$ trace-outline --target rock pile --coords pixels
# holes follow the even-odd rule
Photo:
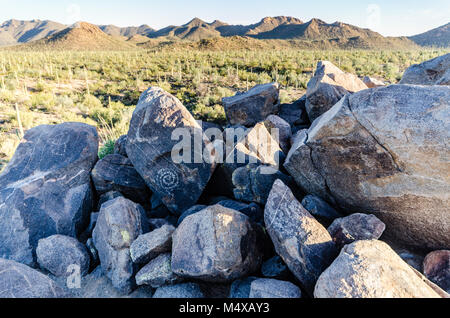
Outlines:
[[[363,297],[448,297],[450,276],[449,147],[450,89],[447,80],[450,68],[447,55],[407,69],[401,84],[387,86],[372,78],[360,79],[325,61],[320,61],[304,96],[292,105],[280,105],[278,83],[262,85],[223,100],[229,126],[224,129],[212,123],[198,123],[178,99],[159,88],[149,88],[141,97],[132,118],[128,135],[118,138],[113,153],[98,161],[98,136],[94,127],[75,122],[29,129],[0,180],[0,297],[130,297],[183,298],[223,297],[240,298]]]

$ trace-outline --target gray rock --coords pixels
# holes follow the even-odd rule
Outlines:
[[[85,246],[76,239],[71,237],[59,235],[54,235],[47,238],[39,240],[37,248],[36,247],[37,260],[41,268],[46,270],[56,276],[67,276],[72,273],[74,266],[77,266],[81,275],[84,276],[88,273],[90,264],[90,258]]]
[[[331,263],[337,254],[337,250],[330,235],[325,228],[310,215],[295,198],[290,189],[278,179],[273,186],[265,208],[265,220],[266,228],[274,244],[276,252],[283,260],[294,275],[300,282],[308,293],[312,293],[316,281],[319,276]]]
[[[168,217],[170,213],[169,209],[165,206],[163,202],[159,197],[158,195],[154,194],[153,194],[151,198],[151,210],[147,214],[149,218],[164,218]]]
[[[365,76],[362,80],[367,87],[369,88],[373,88],[386,86],[384,82],[385,81],[379,80],[379,79],[367,76]]]
[[[275,180],[279,179],[286,183],[290,183],[292,179],[275,168],[270,166],[261,166],[249,165],[244,167],[239,168],[234,171],[232,178],[234,188],[233,190],[235,198],[238,200],[246,202],[255,202],[264,205],[266,202],[273,184]]]
[[[277,134],[278,132],[278,142],[281,149],[286,155],[290,149],[290,140],[292,136],[292,132],[290,124],[283,119],[275,115],[269,115],[264,122],[264,124],[269,132],[274,135],[275,129],[278,129]]]
[[[135,168],[145,181],[151,190],[158,196],[171,212],[180,215],[189,207],[196,203],[203,191],[215,169],[215,164],[206,163],[215,161],[213,157],[200,158],[202,163],[194,163],[196,158],[195,151],[198,147],[202,151],[213,145],[204,135],[201,127],[178,99],[159,88],[152,87],[143,93],[133,114],[127,138],[127,153]],[[185,158],[189,163],[176,163],[172,155],[175,146],[179,145],[181,141],[171,139],[174,132],[184,133],[189,140],[184,140],[193,150],[183,152],[183,156],[189,156],[192,158]],[[197,139],[203,140],[199,145]]]
[[[93,240],[98,252],[103,271],[107,277],[111,280],[114,287],[123,293],[130,293],[134,287],[134,279],[135,269],[130,254],[130,246],[137,237],[145,232],[145,216],[142,207],[123,197],[119,197],[102,205],[95,229],[93,232]]]
[[[95,127],[79,123],[66,123],[52,126],[48,125],[38,126],[27,131],[22,141],[8,165],[0,175],[0,257],[17,261],[29,265],[35,265],[35,249],[39,239],[56,234],[60,234],[75,237],[81,233],[87,225],[88,217],[93,205],[90,172],[97,159],[98,145],[98,137]]]
[[[122,156],[127,157],[126,148],[127,139],[127,135],[123,135],[117,139],[115,143],[114,150],[114,154],[118,154]]]
[[[160,218],[157,218],[153,219],[148,219],[147,221],[149,226],[149,230],[152,231],[156,230],[156,229],[160,228],[165,225],[171,225],[171,223],[166,219]]]
[[[185,283],[176,285],[159,287],[155,292],[153,298],[204,298],[204,295],[200,288],[198,284],[192,283]]]
[[[259,246],[260,229],[249,221],[248,217],[243,214],[233,210],[225,208],[220,205],[215,205],[190,216],[182,222],[173,235],[172,258],[172,269],[174,273],[182,277],[191,278],[212,282],[230,282],[238,278],[245,276],[259,268],[262,258],[261,246]]]
[[[393,237],[403,243],[423,248],[437,249],[450,247],[450,219],[448,213],[450,185],[448,179],[447,159],[450,155],[446,140],[450,140],[449,111],[450,89],[444,86],[426,86],[392,85],[384,88],[369,89],[345,97],[328,112],[314,123],[302,141],[298,141],[292,148],[286,160],[285,167],[304,191],[318,196],[347,212],[374,214],[387,225],[386,235]]]
[[[139,271],[136,275],[136,281],[137,285],[148,285],[154,288],[161,287],[167,285],[171,285],[182,282],[182,279],[173,273],[171,267],[171,253],[166,253],[160,255],[152,260]]]
[[[261,270],[262,275],[267,278],[280,279],[285,279],[289,277],[290,276],[290,272],[288,268],[284,262],[283,262],[282,258],[278,256],[275,256],[263,263]]]
[[[118,154],[106,155],[102,160],[98,161],[91,173],[92,179],[96,190],[99,195],[105,194],[111,191],[116,191],[122,193],[127,198],[144,206],[149,204],[151,193],[145,182],[137,172],[128,158]]]
[[[450,293],[450,250],[439,250],[428,254],[425,259],[423,265],[424,273],[427,278],[439,286],[448,293]]]
[[[0,298],[59,298],[66,297],[66,294],[57,285],[53,280],[41,273],[25,265],[10,260],[0,259]]]
[[[450,53],[422,63],[413,65],[406,70],[399,84],[431,85],[450,85]]]
[[[314,76],[309,82],[307,86],[307,91],[306,108],[310,121],[312,122],[330,109],[343,97],[347,94],[356,92],[367,89],[367,86],[356,76],[352,74],[344,72],[330,62],[326,61],[319,61]]]
[[[335,219],[344,217],[338,212],[325,201],[319,197],[312,195],[307,195],[301,202],[302,205],[306,210],[323,224],[327,226],[331,225],[331,224]]]
[[[265,120],[269,115],[278,113],[279,109],[279,85],[276,83],[269,83],[271,84],[258,85],[244,93],[238,93],[232,97],[227,97],[222,100],[227,119],[232,126],[238,124],[249,127],[254,125],[258,122]]]
[[[386,243],[374,240],[366,240],[364,241],[357,241],[343,248],[339,256],[328,269],[325,270],[318,280],[315,289],[314,296],[317,298],[439,298],[445,296],[445,292],[437,290],[437,287],[430,282],[402,260]]]
[[[172,245],[172,235],[175,230],[174,226],[168,225],[163,225],[163,226],[149,233],[143,234],[136,238],[131,245],[130,250],[130,256],[134,263],[139,264],[143,264],[147,263],[159,255],[166,252],[170,252]]]
[[[291,283],[286,281],[282,281],[274,279],[264,279],[260,278],[255,280],[251,283],[250,290],[249,298],[301,298],[301,291],[298,287]]]
[[[379,239],[382,235],[386,227],[384,223],[377,218],[377,216],[358,213],[356,213],[346,217],[337,219],[336,219],[328,229],[328,231],[332,237],[337,247],[341,248],[346,245],[358,240],[364,240]]]
[[[208,207],[205,205],[195,205],[184,212],[179,218],[177,222],[177,226],[179,226],[185,218],[202,210]]]

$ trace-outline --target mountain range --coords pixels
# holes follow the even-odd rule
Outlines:
[[[193,44],[189,42],[201,42],[197,46],[208,44],[215,45],[220,44],[226,46],[232,42],[259,44],[256,46],[263,46],[278,43],[282,40],[288,40],[289,46],[321,48],[335,47],[342,48],[410,48],[420,46],[450,47],[450,23],[422,34],[410,37],[385,37],[376,32],[341,22],[327,23],[319,19],[315,19],[305,22],[297,18],[280,16],[281,17],[266,17],[257,23],[249,25],[232,25],[217,20],[211,23],[206,22],[196,18],[181,26],[169,26],[159,30],[154,29],[147,25],[143,25],[136,27],[119,27],[112,25],[94,25],[84,22],[80,22],[70,26],[51,21],[34,20],[30,21],[9,20],[0,25],[0,46],[12,46],[17,45],[21,48],[44,48],[48,47],[58,49],[128,49],[138,46],[149,47],[149,46],[174,44],[184,46]]]

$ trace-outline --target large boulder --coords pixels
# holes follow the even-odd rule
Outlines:
[[[47,238],[39,240],[36,252],[37,256],[37,260],[41,268],[45,269],[53,275],[67,277],[72,273],[74,269],[78,271],[83,277],[88,273],[90,266],[90,257],[85,246],[76,239],[71,237],[59,235],[54,235]]]
[[[135,168],[145,181],[151,190],[156,193],[169,210],[179,215],[197,202],[215,169],[215,158],[208,149],[212,148],[210,141],[206,138],[200,125],[178,99],[159,88],[153,87],[143,93],[133,114],[128,134],[126,151]],[[183,137],[182,145],[190,147],[189,151],[184,151],[181,155],[180,142],[172,139]],[[172,155],[173,149],[176,153],[176,159]],[[201,156],[197,155],[202,153],[211,155]]]
[[[54,281],[40,272],[20,263],[10,260],[0,259],[0,298],[59,298],[67,296],[62,289],[60,289]]]
[[[319,278],[316,285],[314,294],[316,298],[439,298],[445,296],[445,293],[436,286],[430,282],[402,260],[386,243],[374,240],[365,240],[355,242],[344,247],[338,257],[333,263]]]
[[[35,249],[39,239],[56,234],[60,234],[75,237],[80,234],[87,224],[89,214],[92,210],[93,202],[90,175],[91,170],[97,160],[98,144],[98,137],[95,127],[79,123],[65,123],[53,126],[47,125],[39,126],[28,130],[6,169],[0,175],[0,257],[17,261],[29,265],[35,265]]]
[[[270,115],[278,113],[279,109],[279,85],[276,83],[269,83],[271,84],[258,85],[246,92],[242,93],[238,93],[232,97],[227,97],[222,100],[226,116],[230,124],[233,125],[240,124],[248,127],[252,126],[261,121],[263,121]]]
[[[429,253],[425,258],[423,264],[423,268],[425,276],[433,282],[442,288],[448,293],[450,293],[450,250],[440,250]]]
[[[448,163],[450,152],[447,142],[450,138],[449,106],[450,96],[450,88],[442,86],[427,86],[393,85],[383,88],[370,89],[346,96],[328,112],[315,122],[309,130],[292,148],[285,163],[285,167],[304,191],[318,196],[339,206],[346,212],[374,214],[387,225],[386,234],[410,245],[431,249],[448,248],[450,244],[450,222],[449,213],[450,173]]]
[[[399,84],[431,85],[450,85],[450,53],[447,54],[422,63],[413,65],[406,70]]]
[[[326,112],[332,107],[344,96],[349,93],[352,93],[367,89],[367,86],[355,75],[344,72],[330,62],[326,61],[319,61],[314,76],[309,82],[307,86],[306,103],[306,111],[311,122],[312,122]]]
[[[123,293],[130,293],[135,286],[134,276],[136,268],[133,265],[130,255],[130,246],[137,237],[146,231],[145,216],[145,212],[142,207],[123,197],[119,197],[102,205],[95,228],[93,232],[93,240],[99,256],[102,269],[106,276],[111,280],[114,287]]]
[[[262,253],[260,242],[261,233],[259,228],[248,220],[247,216],[239,212],[225,208],[219,204],[205,209],[184,219],[173,235],[172,258],[172,269],[175,274],[183,277],[203,280],[210,282],[229,282],[252,273],[261,265]]]
[[[121,193],[126,197],[135,202],[144,205],[148,205],[150,201],[150,197],[151,193],[145,182],[137,172],[128,158],[118,154],[106,155],[102,160],[98,161],[91,173],[92,179],[96,190],[99,195],[105,194],[111,191],[116,191]]]
[[[266,228],[274,244],[276,252],[280,256],[308,293],[312,294],[316,281],[321,273],[331,264],[338,252],[329,233],[309,212],[304,209],[294,196],[291,191],[282,181],[278,180],[274,183],[265,208],[265,220]]]
[[[366,214],[356,213],[343,218],[339,218],[335,220],[328,229],[328,231],[332,237],[334,242],[339,248],[358,240],[364,240],[379,239],[382,235],[386,227],[384,223],[379,220],[376,216]]]

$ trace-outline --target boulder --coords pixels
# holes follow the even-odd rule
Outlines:
[[[328,231],[332,237],[337,247],[341,248],[346,245],[358,240],[364,240],[379,239],[383,233],[386,227],[384,223],[379,220],[376,216],[358,213],[356,213],[349,216],[335,220],[328,229]]]
[[[171,267],[171,253],[164,253],[152,260],[139,271],[136,275],[136,281],[137,285],[148,285],[154,288],[161,287],[167,285],[171,285],[182,282],[182,279],[173,273]]]
[[[285,167],[305,192],[318,196],[350,213],[361,213],[374,214],[387,225],[386,234],[404,243],[423,248],[436,249],[450,247],[450,219],[448,213],[450,187],[449,170],[447,160],[450,154],[446,141],[450,139],[449,107],[450,93],[449,87],[433,86],[392,85],[384,88],[369,89],[345,97],[328,112],[317,121],[292,148],[286,160]]]
[[[300,282],[308,293],[312,293],[316,281],[319,276],[331,263],[337,254],[337,250],[330,235],[325,228],[306,211],[296,199],[290,189],[278,179],[274,184],[270,193],[265,209],[265,220],[266,228],[274,244],[276,252],[283,260],[291,271]]]
[[[80,274],[84,276],[88,273],[90,266],[90,257],[85,246],[76,239],[71,237],[59,235],[54,235],[47,238],[39,240],[36,251],[37,257],[37,261],[42,269],[44,269],[56,276],[61,276],[65,277],[69,275],[73,272],[73,266],[77,266]]]
[[[261,270],[262,275],[267,278],[280,279],[285,279],[289,277],[290,276],[290,272],[288,268],[279,255],[275,256],[263,263]]]
[[[238,92],[235,96],[223,98],[222,100],[225,112],[228,122],[232,125],[239,124],[248,127],[253,126],[257,123],[265,120],[269,115],[278,113],[279,109],[279,85],[276,83],[269,83],[271,84],[258,85],[244,93]]]
[[[335,219],[344,217],[343,215],[337,211],[332,207],[325,201],[319,197],[312,195],[308,195],[304,197],[301,203],[304,208],[320,222],[326,226],[329,226]]]
[[[10,260],[0,259],[0,298],[61,298],[67,296],[65,292],[51,279],[38,271],[31,268],[23,264]]]
[[[290,149],[290,140],[292,136],[292,132],[290,124],[283,119],[275,115],[269,115],[264,122],[266,128],[271,134],[276,135],[275,132],[277,132],[278,136],[278,142],[281,149],[286,155]]]
[[[111,191],[99,196],[99,200],[96,211],[99,211],[101,208],[102,204],[111,200],[115,199],[115,198],[123,196],[120,192],[116,191]]]
[[[236,169],[232,176],[233,188],[234,197],[238,200],[246,202],[254,202],[265,206],[266,202],[273,184],[275,180],[279,179],[286,183],[291,183],[291,177],[284,174],[274,167],[259,165],[261,166],[251,165],[247,165],[247,166]]]
[[[326,61],[319,61],[314,76],[309,82],[307,86],[306,109],[309,119],[312,122],[330,109],[343,97],[347,94],[356,92],[367,89],[367,86],[355,75],[344,72],[330,62]]]
[[[160,287],[154,292],[153,298],[180,298],[178,299],[187,298],[204,298],[204,295],[200,288],[200,286],[194,283],[185,283],[181,284]]]
[[[90,177],[90,171],[97,160],[98,144],[98,136],[95,127],[79,123],[65,123],[58,125],[45,125],[36,127],[27,131],[9,164],[0,175],[0,257],[17,261],[29,265],[35,265],[35,249],[39,239],[58,234],[77,237],[87,225],[88,216],[93,206],[93,198]]]
[[[413,65],[406,70],[399,84],[431,85],[450,85],[450,53],[447,54],[422,63]]]
[[[182,222],[173,235],[172,258],[172,271],[179,276],[211,282],[230,282],[236,279],[248,275],[260,267],[262,259],[262,250],[259,239],[262,234],[257,226],[249,221],[247,216],[239,212],[225,208],[220,205],[214,205],[188,217]]]
[[[423,264],[423,268],[425,276],[430,280],[439,286],[443,289],[448,293],[450,293],[450,250],[439,250],[428,254],[425,258]]]
[[[114,150],[114,154],[118,154],[122,156],[127,157],[126,149],[127,139],[127,135],[123,135],[117,139],[115,143]]]
[[[208,149],[212,148],[212,144],[205,136],[201,127],[178,99],[159,88],[153,87],[143,93],[133,114],[127,138],[127,154],[135,168],[145,181],[149,187],[161,200],[171,212],[180,215],[189,207],[193,206],[197,202],[215,169],[215,158]],[[191,151],[182,151],[183,158],[180,158],[180,143],[184,146],[189,146]],[[209,156],[197,156],[201,154],[210,152]],[[182,136],[182,140],[172,140]]]
[[[151,193],[145,182],[137,172],[128,158],[118,154],[106,155],[102,160],[98,161],[91,173],[92,179],[96,190],[99,195],[105,194],[111,191],[116,191],[122,193],[127,198],[144,206],[149,204]]]
[[[338,257],[333,263],[319,278],[316,285],[314,295],[317,298],[439,298],[445,296],[444,291],[439,291],[437,287],[430,282],[402,260],[386,243],[374,240],[362,240],[345,246]]]
[[[287,298],[285,299],[294,298],[301,298],[301,290],[295,285],[291,283],[286,281],[282,281],[274,279],[264,279],[260,278],[255,280],[251,283],[250,290],[249,298]]]
[[[362,80],[367,87],[369,88],[373,88],[386,86],[384,82],[376,78],[371,77],[367,76],[365,76]]]
[[[163,225],[163,226],[151,232],[138,236],[136,240],[133,241],[130,248],[130,256],[134,263],[139,264],[143,264],[147,263],[159,255],[166,252],[170,252],[172,245],[172,235],[175,230],[174,226],[168,225]]]
[[[134,288],[135,283],[134,280],[135,269],[130,254],[130,246],[137,237],[145,232],[146,228],[145,219],[145,212],[142,207],[123,197],[119,197],[104,204],[103,204],[95,227],[93,233],[93,240],[98,252],[102,269],[105,274],[112,282],[113,286],[122,293],[130,293]]]

